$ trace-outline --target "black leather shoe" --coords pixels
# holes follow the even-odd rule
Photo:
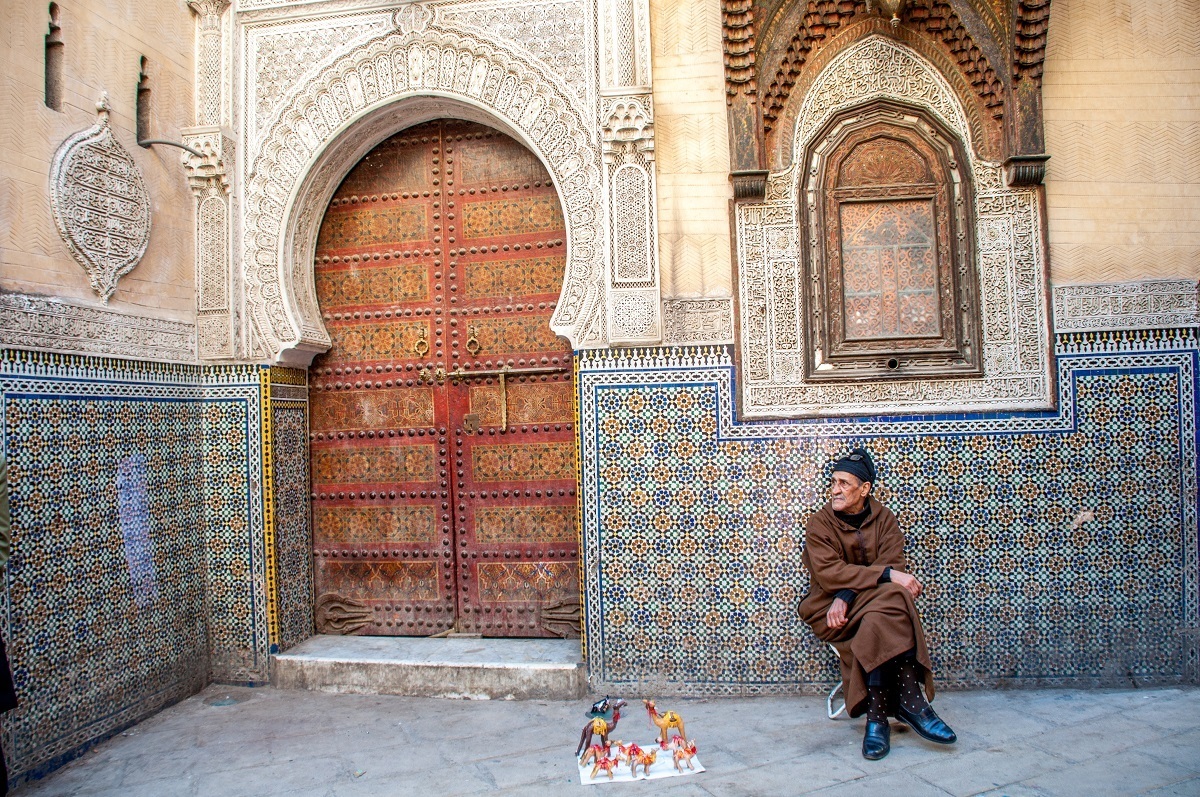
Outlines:
[[[862,748],[863,757],[869,760],[880,760],[890,752],[890,726],[888,722],[879,722],[867,721]]]
[[[957,741],[956,734],[937,715],[930,706],[924,707],[920,712],[914,713],[907,710],[903,705],[898,705],[896,711],[896,718],[910,727],[918,734],[929,741],[941,744],[951,744]]]

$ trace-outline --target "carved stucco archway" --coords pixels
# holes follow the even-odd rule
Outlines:
[[[332,193],[350,168],[377,144],[400,129],[440,116],[454,116],[494,126],[523,142],[543,161],[557,188],[567,221],[567,262],[562,291],[550,326],[578,347],[603,328],[603,295],[600,145],[580,111],[544,69],[495,43],[429,26],[393,32],[356,46],[302,86],[280,111],[253,160],[247,179],[244,245],[248,309],[257,353],[277,361],[304,365],[330,345],[315,298],[312,263],[319,224]]]

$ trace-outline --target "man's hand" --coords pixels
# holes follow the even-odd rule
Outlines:
[[[890,580],[895,583],[908,590],[914,599],[920,595],[923,589],[921,582],[914,576],[892,568],[890,575]]]
[[[838,629],[845,625],[847,621],[846,615],[848,607],[847,603],[840,598],[836,598],[827,611],[826,622],[829,629]]]

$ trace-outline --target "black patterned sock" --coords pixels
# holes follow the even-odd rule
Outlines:
[[[881,686],[868,686],[867,691],[867,706],[866,715],[867,721],[881,723],[887,722],[887,702],[885,689]]]
[[[901,705],[908,711],[915,714],[929,706],[921,688],[923,680],[922,669],[914,658],[902,658],[897,663],[895,669],[895,684],[897,695]]]

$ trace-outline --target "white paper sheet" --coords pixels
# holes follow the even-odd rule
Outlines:
[[[686,763],[681,762],[682,773],[675,769],[672,750],[662,750],[656,740],[646,744],[638,744],[645,751],[658,750],[656,762],[650,766],[648,774],[643,774],[640,764],[635,777],[628,762],[621,763],[612,771],[613,777],[611,781],[604,770],[597,772],[595,780],[590,776],[595,764],[589,760],[587,765],[578,765],[581,785],[589,785],[659,779],[693,774],[705,771],[698,755],[692,757],[691,764],[694,769],[689,771]],[[616,751],[614,747],[612,756],[616,758]],[[577,766],[579,759],[575,758]]]

